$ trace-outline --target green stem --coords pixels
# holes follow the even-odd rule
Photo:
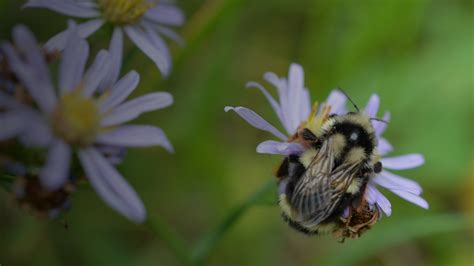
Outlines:
[[[131,64],[132,63],[134,58],[138,53],[139,49],[135,46],[134,45],[126,55],[123,60],[123,61],[121,69],[122,73],[124,71],[129,71],[132,69]]]
[[[146,225],[154,234],[156,236],[161,239],[180,260],[184,265],[194,265],[191,255],[191,252],[182,239],[162,218],[157,215],[150,215],[149,219],[147,220]]]
[[[234,226],[244,213],[251,207],[256,204],[268,193],[273,190],[276,183],[272,180],[266,183],[246,200],[232,211],[230,213],[224,220],[201,239],[194,250],[193,255],[193,260],[197,265],[201,265],[205,259],[223,238],[230,228]]]

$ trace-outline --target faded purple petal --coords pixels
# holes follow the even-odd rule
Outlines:
[[[297,143],[281,142],[269,140],[270,141],[265,141],[261,143],[257,146],[257,152],[259,153],[272,154],[278,154],[287,156],[290,155],[297,155],[301,154],[304,150],[303,146]]]
[[[117,81],[119,77],[122,63],[123,45],[123,30],[119,27],[115,27],[109,47],[110,62],[111,66],[104,80],[101,84],[99,89],[102,93],[105,89],[110,89]]]
[[[286,179],[281,180],[278,185],[278,191],[279,195],[284,194],[286,194],[286,188],[288,184],[289,179],[288,178],[284,178]]]
[[[109,53],[105,50],[101,50],[96,57],[93,63],[85,74],[84,79],[84,88],[83,95],[90,97],[95,92],[99,85],[103,80],[110,68],[110,58]]]
[[[172,30],[166,27],[161,26],[157,25],[159,26],[156,26],[156,30],[158,30],[158,32],[176,42],[178,45],[183,46],[185,44],[183,39],[179,34]]]
[[[153,27],[147,23],[143,23],[144,29],[145,29],[145,33],[148,39],[155,48],[158,49],[166,60],[169,67],[170,69],[172,66],[172,61],[170,52],[167,45],[166,44]]]
[[[349,217],[349,213],[350,213],[349,207],[346,207],[343,212],[341,216],[342,218],[346,218]]]
[[[172,146],[162,129],[153,126],[137,125],[124,125],[126,126],[121,126],[108,132],[98,135],[96,142],[102,144],[118,146],[129,147],[145,147],[157,145],[162,146],[170,152],[174,151]]]
[[[27,120],[26,122],[20,112],[14,111],[6,111],[4,112],[0,112],[0,141],[6,140],[14,137],[18,135],[25,127]]]
[[[151,111],[164,108],[171,105],[173,102],[173,98],[171,94],[164,92],[158,92],[154,93],[151,93],[126,102],[114,109],[109,113],[105,115],[101,122],[101,126],[105,127],[109,126],[116,125],[129,121],[136,118],[141,114],[145,112]]]
[[[69,0],[29,0],[25,5],[24,3],[23,8],[46,8],[59,13],[70,16],[82,18],[91,18],[100,16],[100,12],[98,10],[78,4],[73,1]]]
[[[402,170],[415,168],[420,166],[425,163],[424,162],[424,157],[420,154],[407,154],[409,155],[404,155],[395,157],[383,158],[381,160],[383,167],[386,168],[394,170]]]
[[[1,90],[0,91],[0,108],[13,108],[11,109],[19,108],[23,108],[24,106],[18,102],[17,102],[15,98],[6,93]]]
[[[155,7],[150,10],[144,14],[144,17],[156,23],[165,24],[175,26],[179,26],[183,24],[185,20],[184,14],[180,9],[173,5],[160,3]]]
[[[27,62],[22,62],[19,55],[16,52],[11,44],[7,43],[2,46],[4,51],[9,64],[9,65],[24,86],[43,112],[47,113],[51,112],[54,108],[56,103],[56,96],[51,85],[44,81],[45,77],[40,77],[45,70],[38,70],[32,65]]]
[[[24,113],[24,118],[26,122],[26,126],[19,135],[18,138],[21,144],[28,147],[45,147],[49,146],[54,139],[51,129],[48,122],[46,118],[36,111],[32,111],[26,110]]]
[[[164,76],[168,76],[170,69],[169,61],[166,58],[166,57],[160,49],[153,45],[153,42],[148,38],[146,33],[142,30],[137,27],[127,26],[123,28],[127,34],[134,44],[138,47],[155,63],[158,68],[163,74]]]
[[[66,46],[68,39],[68,30],[65,30],[50,38],[44,46],[47,51],[51,52],[58,51],[63,51]],[[87,38],[94,33],[105,24],[103,19],[95,19],[77,25],[77,28],[79,37],[86,39]]]
[[[140,79],[139,75],[136,71],[132,70],[126,75],[121,79],[111,88],[110,93],[100,104],[100,109],[102,113],[104,113],[110,110],[115,107],[121,103],[135,90],[139,83]]]
[[[48,152],[47,159],[46,163],[41,170],[39,176],[41,183],[46,189],[51,190],[55,190],[60,188],[66,183],[68,178],[71,158],[71,150],[70,146],[62,141],[57,139],[53,143],[51,147]]]
[[[365,109],[365,113],[370,117],[375,118],[379,108],[380,103],[380,99],[378,95],[376,94],[372,94],[367,105]]]
[[[377,147],[379,154],[383,156],[384,155],[392,151],[393,151],[393,146],[384,138],[379,138],[378,141],[378,145]]]
[[[378,176],[374,178],[374,182],[382,186],[392,190],[393,189],[403,190],[411,193],[414,194],[420,195],[421,194],[423,190],[421,186],[416,182],[407,178],[396,175],[390,172],[383,170]]]
[[[59,87],[63,95],[66,92],[76,88],[82,80],[84,73],[86,63],[88,58],[89,52],[89,44],[84,39],[80,38],[77,34],[77,28],[74,23],[70,23],[69,32],[68,42],[64,51],[62,55],[62,59],[60,63],[59,74]]]
[[[333,114],[342,115],[347,113],[347,109],[346,106],[347,98],[345,94],[338,90],[332,90],[326,102],[326,105],[330,106],[331,110],[330,114]]]
[[[33,34],[26,26],[22,25],[14,26],[13,33],[13,37],[15,45],[19,52],[26,60],[28,65],[30,65],[35,69],[38,74],[37,78],[52,88],[51,81],[49,77],[49,73],[47,64],[44,55],[41,50],[41,48]],[[53,92],[49,92],[50,95]]]
[[[287,140],[288,138],[282,133],[256,113],[253,111],[247,108],[243,107],[232,107],[228,106],[224,109],[226,113],[230,110],[231,110],[235,111],[239,116],[245,120],[254,127],[264,131],[270,132],[271,133],[275,136],[283,140]]]
[[[109,206],[129,219],[137,223],[141,223],[145,221],[146,213],[143,203],[133,189],[116,169],[94,148],[88,148],[79,151],[79,157],[90,182],[97,192],[98,194]]]

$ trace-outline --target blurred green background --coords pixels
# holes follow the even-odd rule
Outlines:
[[[177,2],[185,11],[188,21],[179,31],[188,42],[184,48],[171,43],[175,63],[171,78],[163,80],[154,65],[139,52],[126,65],[138,70],[142,77],[139,94],[159,90],[169,91],[175,96],[175,104],[170,108],[143,115],[136,123],[153,123],[163,128],[176,148],[176,154],[169,154],[159,148],[130,150],[120,169],[141,196],[151,217],[163,218],[191,249],[252,195],[273,178],[273,172],[281,159],[277,156],[255,154],[256,144],[273,137],[251,127],[233,113],[223,113],[224,105],[240,105],[252,108],[275,125],[280,126],[269,105],[258,91],[245,89],[244,84],[250,80],[262,81],[261,75],[269,70],[286,76],[290,62],[299,62],[305,69],[305,82],[315,100],[324,100],[331,88],[341,86],[362,107],[372,92],[381,95],[383,110],[391,110],[393,119],[385,136],[396,146],[393,155],[416,152],[426,155],[426,164],[419,169],[397,173],[421,182],[430,210],[423,210],[384,191],[393,204],[393,216],[383,219],[360,239],[339,243],[330,236],[308,237],[294,231],[281,222],[273,188],[253,207],[246,210],[222,238],[202,262],[207,265],[473,265],[474,235],[474,156],[473,133],[474,99],[474,1],[402,1],[224,0],[183,0]],[[178,265],[182,264],[163,239],[148,227],[134,225],[105,206],[92,189],[85,188],[74,194],[72,211],[58,221],[39,220],[17,207],[9,193],[0,190],[0,265]],[[10,39],[11,27],[19,22],[28,25],[43,42],[66,26],[66,18],[46,10],[21,10],[22,1],[0,0],[0,40]],[[109,32],[104,30],[89,39],[95,51],[108,46]],[[68,230],[63,227],[64,218],[69,223]],[[134,49],[127,40],[127,49]]]

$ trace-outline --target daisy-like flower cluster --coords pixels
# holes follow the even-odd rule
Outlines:
[[[122,50],[123,42],[123,32],[125,32],[133,43],[154,62],[160,71],[166,76],[170,73],[172,62],[169,50],[165,42],[162,37],[165,36],[182,45],[183,41],[179,35],[169,27],[181,26],[185,20],[183,13],[171,0],[52,0],[29,0],[24,6],[26,8],[46,8],[65,15],[88,20],[78,25],[78,33],[80,37],[86,38],[93,34],[106,24],[110,24],[114,26],[113,38],[116,38],[120,44],[118,49]],[[61,50],[65,48],[68,42],[67,31],[63,31],[50,39],[46,44],[45,48],[50,51]],[[123,55],[119,52],[118,56],[112,59],[114,64],[119,64]]]
[[[86,177],[101,198],[112,208],[138,224],[146,219],[146,212],[143,204],[138,195],[112,164],[119,163],[124,149],[130,147],[145,147],[159,145],[172,152],[173,148],[163,131],[158,127],[147,125],[125,125],[143,113],[167,107],[173,103],[173,97],[167,92],[155,92],[130,100],[126,100],[139,84],[139,74],[132,70],[119,80],[120,64],[114,64],[114,59],[122,52],[117,48],[122,45],[120,38],[113,38],[109,51],[101,50],[87,69],[86,64],[89,54],[89,45],[86,40],[80,37],[79,29],[75,23],[71,22],[64,36],[66,41],[59,64],[57,84],[52,81],[50,71],[43,52],[32,33],[24,26],[16,26],[13,31],[13,43],[3,43],[1,49],[10,70],[32,100],[30,104],[19,101],[10,93],[0,90],[0,119],[2,126],[0,130],[0,141],[15,138],[26,148],[42,148],[47,150],[47,155],[37,177],[41,192],[34,194],[41,198],[51,198],[48,193],[64,194],[71,191],[64,188],[73,181],[74,176],[71,170],[76,155]]]
[[[249,82],[246,86],[256,88],[262,92],[272,107],[286,132],[283,133],[252,110],[245,107],[225,107],[225,111],[233,110],[243,119],[256,128],[269,132],[279,139],[279,141],[271,140],[264,141],[257,146],[257,153],[288,155],[300,155],[304,150],[303,146],[294,141],[293,137],[297,132],[298,128],[306,124],[310,117],[320,117],[323,110],[330,110],[329,114],[343,115],[349,112],[346,107],[347,96],[337,90],[332,91],[327,100],[320,106],[327,107],[317,109],[312,111],[310,96],[308,90],[304,85],[304,70],[299,64],[291,64],[289,71],[288,78],[280,77],[270,72],[264,74],[264,79],[277,89],[278,101],[260,84],[255,82]],[[391,170],[404,170],[419,167],[425,162],[422,154],[409,154],[391,157],[386,156],[393,150],[392,146],[382,135],[387,127],[387,123],[371,119],[378,143],[377,147],[384,170],[370,178],[364,196],[370,207],[382,210],[387,216],[391,216],[391,202],[380,192],[378,187],[384,187],[398,196],[427,210],[429,204],[421,197],[422,187],[416,182],[391,172]],[[381,99],[374,93],[363,111],[370,117],[376,117]],[[385,112],[382,119],[388,122],[390,118],[390,112]],[[284,182],[280,182],[280,193],[283,193]]]

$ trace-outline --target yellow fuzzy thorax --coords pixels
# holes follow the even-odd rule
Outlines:
[[[63,95],[60,100],[56,108],[53,112],[51,117],[51,121],[54,134],[59,138],[72,145],[87,145],[93,142],[99,130],[100,122],[100,113],[95,101],[82,95],[82,92],[79,88]]]
[[[99,5],[103,13],[104,18],[109,22],[114,24],[125,25],[133,24],[137,22],[148,10],[152,8],[156,5],[158,1],[144,0],[98,0]]]

